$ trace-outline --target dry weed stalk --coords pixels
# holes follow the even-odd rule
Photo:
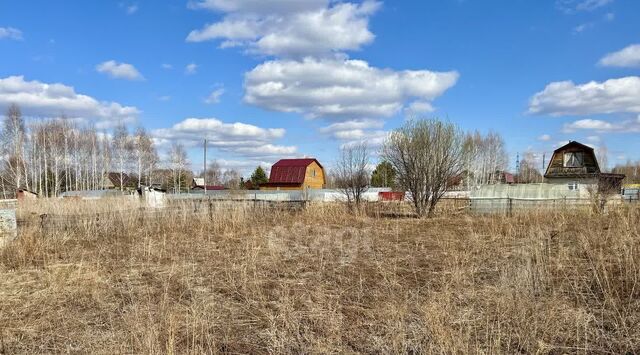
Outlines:
[[[64,201],[54,205],[24,206],[20,213],[26,224],[21,226],[20,239],[0,252],[0,353],[98,352],[103,353],[236,353],[354,352],[371,353],[632,353],[640,351],[640,209],[618,209],[605,216],[576,211],[520,214],[508,218],[497,216],[440,215],[428,220],[348,215],[342,205],[314,204],[299,212],[256,207],[249,203],[216,203],[213,209],[192,205],[174,206],[154,214],[132,207],[119,212],[98,202],[81,205]],[[43,224],[38,217],[44,210],[51,218]]]

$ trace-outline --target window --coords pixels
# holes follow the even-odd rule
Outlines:
[[[312,175],[311,173],[312,177],[316,177],[316,171],[314,168],[312,171]]]
[[[578,190],[578,183],[576,182],[572,182],[568,183],[568,188],[570,191],[574,191]]]
[[[581,152],[567,152],[569,153],[564,153],[564,167],[569,168],[576,168],[583,167],[583,153]]]

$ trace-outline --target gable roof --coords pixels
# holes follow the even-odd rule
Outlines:
[[[557,152],[564,150],[570,147],[576,147],[581,149],[593,151],[595,149],[591,147],[583,144],[576,141],[568,141],[570,142],[558,148],[554,151],[554,153]]]
[[[323,169],[322,165],[314,158],[309,158],[305,159],[281,159],[272,166],[269,179],[269,184],[300,184],[304,183],[305,176],[307,167],[314,162],[318,164]]]
[[[106,174],[108,179],[114,187],[120,187],[120,173],[116,172],[109,172],[107,173]],[[123,186],[127,186],[130,182],[130,178],[126,173],[122,173],[123,185]]]
[[[553,154],[546,168],[544,175],[545,178],[562,177],[585,177],[597,175],[601,173],[598,161],[593,147],[574,141],[568,141],[570,142],[556,149]],[[562,153],[567,151],[572,152],[579,152],[581,151],[585,153],[585,162],[583,167],[565,167],[562,164]],[[557,155],[559,158],[555,159]]]

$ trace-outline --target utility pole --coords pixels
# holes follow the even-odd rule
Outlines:
[[[204,160],[203,158],[204,170],[203,177],[204,193],[206,196],[207,192],[207,184],[206,180],[207,168],[207,140],[205,137],[204,142]]]

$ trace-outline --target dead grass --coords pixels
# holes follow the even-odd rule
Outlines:
[[[49,221],[24,224],[18,240],[0,252],[0,353],[355,353],[640,353],[640,211],[619,209],[605,216],[576,212],[520,215],[508,218],[460,215],[427,219],[350,216],[337,205],[312,205],[302,212],[256,210],[249,204],[217,205],[215,212],[184,207],[149,215],[135,209],[100,214],[100,218],[56,219],[53,212],[97,211],[85,206],[49,208]],[[36,206],[21,215],[37,214]]]

